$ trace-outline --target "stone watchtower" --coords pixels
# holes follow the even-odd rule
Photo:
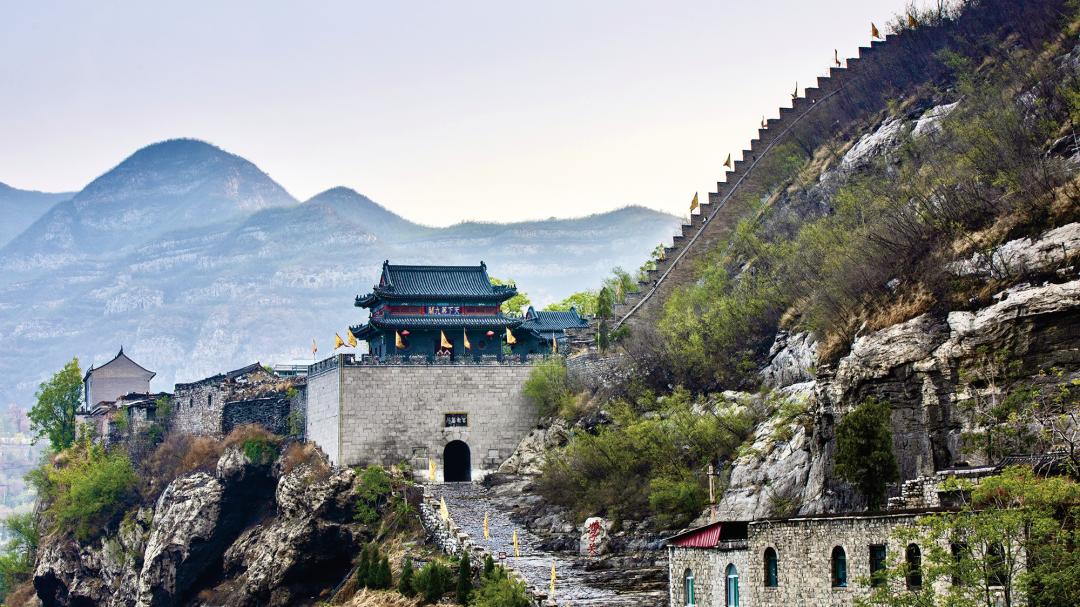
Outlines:
[[[122,346],[117,355],[112,359],[99,367],[91,367],[84,376],[84,403],[88,409],[102,402],[111,403],[128,394],[146,394],[150,392],[149,382],[157,373],[147,370],[125,355]]]

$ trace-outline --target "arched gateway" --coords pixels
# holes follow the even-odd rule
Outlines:
[[[471,457],[470,450],[467,444],[460,440],[455,440],[450,442],[445,446],[443,456],[444,478],[444,482],[467,482],[471,481]]]

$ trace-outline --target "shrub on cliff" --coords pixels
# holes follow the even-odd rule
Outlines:
[[[32,513],[10,515],[3,523],[9,535],[9,539],[0,554],[0,601],[4,601],[8,594],[18,585],[29,580],[33,570],[35,555],[39,540],[39,536]]]
[[[870,397],[843,417],[836,426],[836,442],[835,471],[867,499],[869,510],[876,510],[884,506],[887,484],[899,479],[899,471],[893,451],[890,424],[891,411],[888,403]]]
[[[523,392],[526,397],[537,406],[540,417],[547,417],[553,415],[557,415],[571,406],[574,399],[565,365],[560,357],[552,357],[541,362],[533,368],[523,387]]]
[[[52,466],[47,464],[27,477],[38,491],[40,497],[48,502],[45,512],[46,519],[51,522],[53,531],[71,530],[79,541],[89,541],[137,499],[138,477],[126,452],[121,450],[107,451],[99,445],[87,440],[76,444],[57,455]]]
[[[450,569],[437,561],[430,561],[416,574],[414,587],[426,603],[437,603],[446,592],[452,577]]]
[[[354,519],[358,522],[365,524],[371,524],[377,522],[380,517],[380,511],[391,494],[392,486],[390,475],[380,466],[370,465],[359,474],[356,494],[357,498],[355,506]]]
[[[257,465],[269,465],[276,460],[280,452],[281,438],[257,424],[248,424],[235,428],[224,440],[224,447],[236,447],[240,449],[248,460]]]

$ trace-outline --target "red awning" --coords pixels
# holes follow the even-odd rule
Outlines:
[[[721,536],[721,532],[722,522],[717,522],[696,529],[690,530],[679,535],[675,536],[668,541],[669,545],[680,547],[703,548],[715,548],[717,545]]]

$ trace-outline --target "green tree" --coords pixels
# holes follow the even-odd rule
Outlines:
[[[597,296],[596,307],[596,316],[600,319],[597,336],[598,346],[601,351],[605,351],[608,347],[610,343],[610,333],[609,320],[613,314],[614,299],[611,288],[604,286],[599,292]]]
[[[365,545],[361,550],[359,562],[356,571],[355,576],[358,586],[363,587],[367,587],[371,566],[370,545]]]
[[[432,603],[439,601],[446,591],[451,574],[450,570],[444,565],[436,561],[431,561],[425,565],[415,577],[415,587],[418,593],[421,594],[425,602]]]
[[[389,559],[387,555],[383,555],[379,563],[378,569],[377,588],[380,589],[388,589],[392,588],[393,584],[391,568],[389,563]]]
[[[494,560],[490,554],[485,557],[482,576],[487,577],[493,574],[495,570],[495,564]]]
[[[890,427],[890,406],[885,402],[870,397],[843,417],[837,425],[836,432],[837,449],[835,459],[835,472],[856,488],[867,500],[870,511],[880,509],[885,502],[887,484],[899,479],[899,471],[892,447],[892,439]]]
[[[458,576],[456,590],[456,599],[459,604],[464,605],[469,605],[469,597],[472,591],[472,571],[469,556],[467,551],[462,551],[462,555],[459,561]]]
[[[414,584],[414,570],[411,558],[406,557],[403,562],[397,586],[399,593],[406,597],[415,597],[416,591]]]
[[[36,402],[28,414],[31,424],[31,429],[35,434],[35,441],[47,436],[52,450],[58,452],[72,445],[75,439],[75,412],[80,404],[82,392],[82,375],[78,358],[73,358],[48,381],[41,384],[36,394]]]
[[[0,554],[0,601],[4,600],[9,592],[17,585],[29,579],[33,569],[35,556],[39,540],[39,536],[32,513],[10,515],[4,522],[10,537]]]
[[[370,465],[362,471],[358,477],[359,486],[356,492],[357,500],[355,506],[354,518],[358,523],[371,524],[379,520],[379,512],[385,504],[392,490],[390,475],[382,467],[375,465]]]
[[[1080,514],[1080,483],[1064,477],[1041,478],[1028,468],[1015,467],[985,479],[978,486],[956,481],[946,488],[971,497],[959,511],[930,514],[921,518],[916,527],[897,530],[900,545],[916,543],[922,551],[921,586],[898,592],[910,572],[901,555],[891,558],[884,577],[889,583],[875,589],[869,598],[858,604],[886,607],[983,607],[997,604],[1048,607],[1075,605],[1080,594],[1080,531],[1077,526]]]
[[[501,311],[505,314],[509,314],[522,315],[527,308],[532,302],[525,293],[518,291],[514,296],[501,304]],[[493,285],[500,286],[507,286],[516,284],[511,280],[503,280],[492,277],[490,280]]]
[[[574,307],[580,315],[587,316],[597,316],[597,305],[598,293],[595,291],[581,291],[572,294],[564,299],[560,302],[550,304],[544,309],[548,311],[568,311]]]
[[[471,605],[475,607],[530,607],[532,603],[523,583],[510,579],[502,566],[494,568],[492,574],[484,576],[483,583],[474,593]]]

